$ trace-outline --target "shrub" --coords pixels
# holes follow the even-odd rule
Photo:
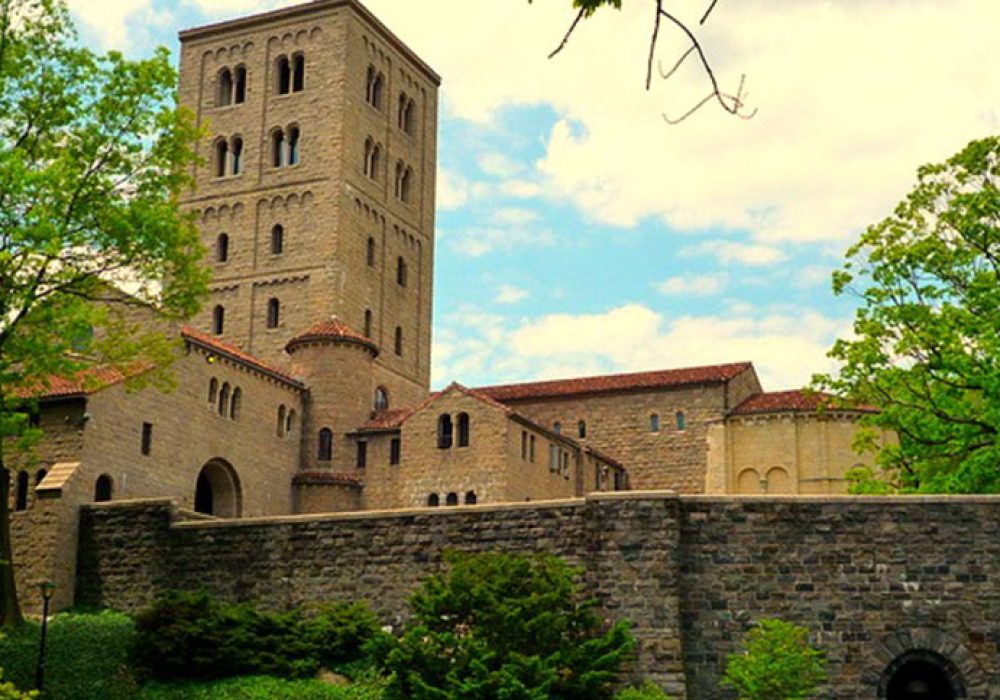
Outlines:
[[[469,555],[450,554],[446,558],[448,569],[444,574],[428,578],[409,600],[414,617],[398,640],[387,635],[376,636],[369,648],[391,678],[387,698],[421,700],[492,700],[499,697],[511,700],[603,700],[611,697],[610,685],[617,679],[619,668],[635,644],[626,624],[618,623],[606,631],[591,602],[581,602],[574,578],[579,572],[552,555],[527,556],[492,553]]]
[[[306,617],[303,623],[303,632],[304,640],[313,650],[313,657],[326,668],[332,668],[358,660],[364,656],[364,647],[380,630],[379,618],[363,603],[333,603],[316,606],[306,611]]]
[[[744,643],[744,652],[728,656],[723,685],[737,691],[740,700],[772,700],[777,697],[786,700],[796,700],[809,697],[815,692],[816,686],[826,681],[825,659],[822,653],[810,646],[807,629],[776,619],[763,619],[747,633]]]
[[[348,687],[334,686],[318,680],[289,680],[270,677],[243,677],[202,683],[166,683],[152,682],[144,686],[135,700],[381,700],[384,681],[368,680]]]
[[[647,681],[642,686],[626,688],[615,695],[613,700],[670,700],[668,696],[654,683]]]

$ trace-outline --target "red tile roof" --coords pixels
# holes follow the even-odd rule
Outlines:
[[[610,393],[646,389],[661,389],[696,384],[708,384],[723,383],[748,370],[752,371],[752,364],[748,362],[624,374],[619,374],[482,387],[476,391],[500,402],[517,401],[583,394]]]
[[[731,414],[740,415],[762,413],[795,412],[815,412],[822,409],[864,412],[877,412],[876,408],[869,406],[847,406],[842,404],[838,405],[836,397],[828,394],[817,392],[808,392],[801,390],[788,390],[790,391],[770,392],[757,394],[750,397],[734,408]]]
[[[285,371],[245,352],[234,345],[222,341],[217,338],[197,330],[186,325],[181,331],[182,337],[206,349],[217,353],[239,363],[291,384],[299,388],[303,387],[302,383],[295,379]]]
[[[323,471],[308,471],[295,474],[293,478],[293,484],[303,485],[327,484],[359,487],[363,487],[363,481],[352,474],[339,472]]]
[[[378,346],[369,338],[355,331],[334,316],[327,320],[318,322],[290,340],[286,345],[286,351],[290,353],[299,345],[308,342],[329,340],[355,343],[369,348],[377,355],[379,351]]]
[[[359,432],[373,432],[398,429],[406,418],[415,410],[407,407],[402,409],[388,409],[376,413],[365,423],[359,428]]]
[[[103,389],[121,382],[144,371],[144,367],[138,367],[134,370],[126,372],[116,368],[106,367],[98,367],[79,371],[72,378],[60,377],[53,375],[33,385],[16,389],[14,393],[18,398],[29,399],[45,399],[74,397],[91,395]]]

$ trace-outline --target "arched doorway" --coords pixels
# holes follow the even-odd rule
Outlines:
[[[242,513],[242,494],[239,478],[234,468],[224,460],[211,460],[200,471],[197,478],[195,490],[195,508],[197,512],[225,518],[231,518],[240,517]]]
[[[913,650],[905,653],[895,659],[884,672],[879,691],[879,697],[888,700],[956,700],[967,697],[961,674],[955,665],[942,655],[926,650]]]

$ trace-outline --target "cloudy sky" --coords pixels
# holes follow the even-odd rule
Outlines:
[[[643,89],[653,0],[626,0],[623,12],[605,11],[584,23],[561,56],[546,59],[574,17],[569,0],[370,0],[365,4],[443,76],[439,145],[434,384],[455,379],[470,384],[753,360],[769,390],[797,386],[828,367],[826,349],[849,328],[854,300],[833,298],[828,277],[864,226],[884,216],[913,185],[917,166],[946,158],[974,138],[1000,131],[1000,63],[996,40],[1000,3],[988,0],[722,0],[701,35],[724,87],[734,91],[743,73],[754,120],[739,121],[709,106],[679,126],[666,125],[663,116],[680,114],[708,93],[704,75],[693,68]],[[143,56],[159,43],[176,49],[176,30],[259,10],[294,4],[277,0],[69,0],[87,44]],[[664,26],[658,58],[669,65],[686,46],[683,37]],[[703,9],[700,0],[671,2],[695,22]]]

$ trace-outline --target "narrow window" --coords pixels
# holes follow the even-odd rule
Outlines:
[[[557,421],[553,425],[553,431],[557,434],[561,434],[561,430],[562,428],[561,423]]]
[[[229,239],[228,234],[222,233],[217,237],[216,246],[216,256],[217,262],[223,263],[228,261],[229,255]]]
[[[374,409],[377,411],[386,411],[389,407],[389,399],[388,394],[385,388],[380,386],[376,389],[374,399]]]
[[[398,106],[397,125],[399,128],[404,130],[405,118],[404,116],[408,98],[405,92],[400,93]]]
[[[649,428],[651,432],[658,432],[660,429],[660,420],[658,414],[650,414],[649,421]]]
[[[217,379],[213,377],[209,382],[208,401],[209,405],[214,408],[217,399],[218,391],[218,383]]]
[[[535,462],[536,454],[536,437],[531,434],[529,444],[529,460],[532,464]]]
[[[371,168],[371,159],[374,148],[374,142],[370,137],[366,139],[364,146],[363,167],[363,174],[370,178],[374,177]]]
[[[468,447],[470,443],[470,424],[468,414],[463,412],[458,415],[457,425],[458,437],[458,447]]]
[[[304,88],[304,82],[305,66],[304,55],[300,54],[296,54],[293,58],[293,71],[292,90],[295,92],[301,92]]]
[[[399,198],[402,202],[407,203],[410,201],[410,196],[412,177],[413,177],[411,168],[407,166],[403,171],[400,183],[400,187]]]
[[[225,68],[218,74],[218,83],[217,106],[226,106],[231,104],[233,93],[233,79],[232,74],[229,68]]]
[[[382,73],[378,71],[374,66],[370,65],[367,70],[366,83],[366,102],[377,109],[381,110],[382,106],[382,98],[384,78]]]
[[[675,416],[676,426],[677,430],[681,430],[682,431],[686,429],[686,417],[684,411],[678,411]]]
[[[216,164],[215,171],[217,177],[224,177],[226,173],[228,154],[228,144],[225,140],[220,138],[216,143],[215,155],[216,159]]]
[[[230,404],[229,413],[230,419],[235,421],[239,419],[242,397],[242,390],[238,387],[233,390]]]
[[[467,505],[475,505],[477,502],[477,497],[474,491],[469,491],[465,494],[464,503]]]
[[[272,134],[272,166],[276,168],[284,166],[284,133],[282,129],[277,129]]]
[[[568,479],[569,477],[569,452],[561,452],[561,470],[565,478]]]
[[[396,199],[401,199],[401,185],[404,169],[404,165],[402,161],[397,161],[395,171],[394,192]]]
[[[372,336],[373,317],[371,309],[365,311],[364,318],[364,335],[369,338],[373,337]]]
[[[357,442],[356,468],[366,468],[367,462],[367,441],[362,440]]]
[[[377,144],[372,148],[371,159],[370,172],[369,176],[373,179],[379,179],[379,172],[381,152],[380,146]]]
[[[407,266],[405,261],[401,256],[397,258],[397,284],[402,287],[407,287]]]
[[[366,258],[367,265],[374,268],[376,261],[376,243],[374,237],[369,237],[367,241]]]
[[[286,408],[284,405],[280,405],[277,412],[276,433],[277,437],[283,437],[285,433],[286,415]]]
[[[299,153],[300,135],[300,131],[298,127],[290,127],[288,131],[288,165],[294,165],[299,163],[300,157]]]
[[[243,65],[236,67],[235,72],[234,103],[241,104],[245,102],[246,96],[247,70]]]
[[[398,356],[402,356],[403,352],[403,329],[398,325],[395,329],[394,350]]]
[[[278,328],[280,319],[280,304],[279,300],[275,298],[270,298],[267,304],[267,327],[271,329]]]
[[[447,449],[452,447],[453,439],[453,426],[451,416],[448,414],[439,415],[437,431],[437,445],[439,449]]]
[[[587,427],[585,421],[582,420],[578,422],[578,434],[579,438],[587,438]]]
[[[277,224],[272,227],[271,234],[271,253],[275,255],[282,254],[284,243],[284,230],[282,225]]]
[[[231,389],[230,385],[227,383],[223,383],[219,396],[217,411],[218,415],[225,417],[228,412]]]
[[[559,466],[559,450],[558,446],[554,444],[550,444],[549,449],[549,468],[550,472],[558,472]]]
[[[294,410],[290,409],[287,414],[285,425],[285,432],[286,436],[290,437],[293,433],[295,426],[296,413]]]
[[[240,137],[233,137],[231,145],[231,171],[232,175],[237,175],[241,173],[242,167],[243,142]]]
[[[602,485],[601,472],[601,466],[599,463],[595,463],[594,467],[595,481],[595,490],[601,490]]]
[[[439,496],[435,493],[433,493],[428,496],[427,503],[428,507],[438,507],[440,504]]]
[[[399,465],[401,460],[401,438],[396,437],[391,439],[390,444],[390,465],[395,466]]]
[[[413,136],[414,126],[414,120],[415,104],[413,100],[408,97],[405,93],[401,93],[399,103],[398,127],[409,135]]]
[[[113,480],[108,474],[102,474],[96,479],[95,488],[94,502],[107,502],[112,500],[113,496]]]
[[[151,454],[153,424],[143,421],[141,431],[141,454],[147,456]]]
[[[528,459],[528,435],[526,431],[521,431],[521,459],[525,461]]]
[[[625,489],[625,481],[623,472],[619,470],[615,470],[614,473],[613,485],[614,491],[620,491]]]
[[[332,431],[328,428],[324,428],[319,431],[317,457],[319,461],[329,461],[332,459],[333,447],[333,436]]]
[[[288,57],[282,56],[277,59],[276,65],[277,91],[279,95],[284,95],[290,93],[291,79],[291,72]]]
[[[447,494],[446,501],[446,506],[458,506],[458,495],[453,492]]]
[[[213,308],[213,333],[216,335],[222,335],[224,331],[224,319],[225,315],[224,306],[218,305]]]
[[[27,509],[28,500],[29,480],[28,474],[25,470],[17,473],[15,493],[15,511],[23,511]]]

